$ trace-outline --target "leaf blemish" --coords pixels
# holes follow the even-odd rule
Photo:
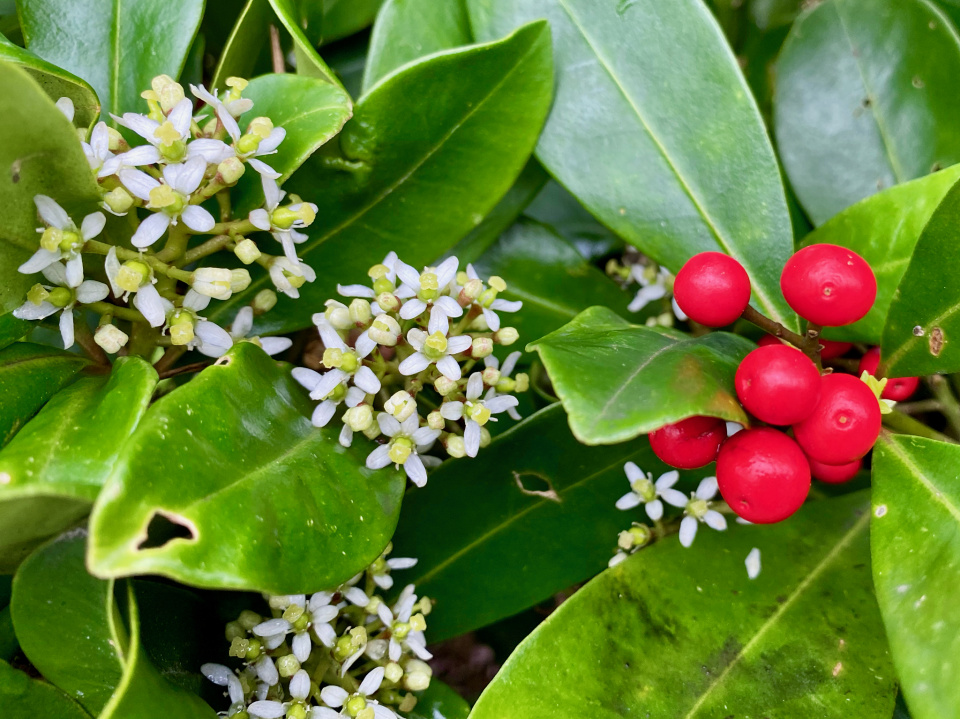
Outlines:
[[[874,513],[877,518],[883,518],[887,513],[887,505],[878,505],[875,510]]]
[[[523,494],[530,496],[539,496],[558,503],[562,503],[562,499],[554,489],[550,480],[546,477],[537,473],[531,472],[519,473],[515,471],[513,473],[516,484]],[[525,486],[524,481],[525,477],[533,479],[535,484],[539,484],[546,487],[545,489],[532,489]]]
[[[941,354],[945,342],[944,333],[940,327],[934,327],[931,331],[930,336],[928,341],[930,353],[937,358]]]
[[[181,515],[168,511],[157,509],[152,514],[141,540],[137,545],[138,550],[162,548],[173,541],[180,540],[195,542],[198,537],[198,532],[194,523]]]

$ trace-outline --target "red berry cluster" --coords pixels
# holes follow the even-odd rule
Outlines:
[[[758,421],[728,438],[724,420],[697,415],[650,433],[651,448],[660,459],[677,468],[694,469],[715,461],[719,490],[731,509],[750,523],[779,522],[794,513],[806,499],[813,477],[832,483],[848,481],[860,470],[862,459],[874,445],[881,427],[881,407],[871,387],[854,375],[820,371],[818,361],[844,356],[853,345],[818,339],[819,326],[842,326],[860,320],[871,309],[877,293],[876,277],[864,259],[849,249],[823,243],[801,249],[786,263],[781,276],[781,288],[787,303],[816,329],[806,336],[793,335],[797,347],[769,334],[743,359],[735,375],[735,389],[743,408]],[[674,292],[677,305],[693,321],[713,328],[728,325],[745,313],[752,292],[746,270],[733,258],[718,252],[705,252],[692,257],[675,277]],[[918,378],[890,379],[882,397],[902,401],[916,389]],[[874,374],[879,364],[879,348],[873,348],[861,359],[859,369]],[[750,320],[759,317],[771,325],[776,325],[751,309]]]

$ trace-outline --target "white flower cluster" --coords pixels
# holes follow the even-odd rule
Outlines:
[[[612,259],[607,265],[607,273],[618,280],[626,289],[635,283],[640,286],[628,307],[629,312],[639,312],[652,303],[671,296],[672,292],[674,277],[666,268],[655,264],[643,264],[639,262],[628,262],[624,265]],[[672,326],[674,318],[686,322],[687,317],[671,297],[670,310],[659,315],[647,319],[648,326]]]
[[[519,335],[513,327],[502,327],[500,313],[518,312],[522,304],[497,297],[507,286],[499,276],[482,282],[472,266],[459,273],[455,256],[419,272],[392,253],[368,271],[373,285],[337,286],[341,295],[352,299],[349,305],[328,299],[325,312],[313,315],[324,348],[321,372],[306,368],[294,368],[293,375],[319,403],[311,419],[317,427],[327,426],[343,404],[341,444],[350,447],[357,432],[381,443],[368,456],[366,466],[375,470],[392,464],[403,466],[409,479],[421,487],[427,482],[426,467],[440,463],[438,457],[427,454],[439,443],[450,457],[474,456],[491,440],[486,424],[505,411],[517,420],[517,399],[510,393],[526,391],[530,381],[523,372],[511,378],[520,352],[510,353],[501,365],[493,353],[495,345],[511,345]]]
[[[387,558],[390,546],[367,570],[336,589],[315,594],[265,597],[271,609],[272,618],[246,610],[225,629],[231,655],[243,664],[236,670],[222,664],[203,664],[201,671],[210,681],[225,688],[231,705],[221,716],[245,715],[257,719],[338,719],[344,717],[360,719],[396,719],[396,711],[411,711],[417,702],[412,692],[428,688],[432,674],[424,633],[432,602],[426,597],[418,598],[412,585],[406,586],[391,606],[375,592],[392,587],[391,571],[415,566],[416,559]]]
[[[243,132],[237,119],[252,109],[252,101],[241,96],[248,82],[239,78],[227,79],[228,90],[220,96],[201,87],[189,86],[193,97],[187,97],[182,86],[164,74],[153,79],[151,89],[143,93],[149,112],[112,116],[115,123],[139,137],[143,144],[131,146],[119,131],[100,121],[89,133],[79,129],[82,147],[100,189],[102,210],[129,220],[109,233],[108,241],[98,241],[107,223],[104,211],[86,214],[79,226],[53,198],[38,194],[34,199],[41,222],[39,249],[18,269],[25,274],[42,273],[47,282],[35,285],[15,315],[23,319],[43,319],[59,311],[61,332],[66,348],[74,344],[73,309],[80,303],[103,317],[93,339],[108,353],[118,353],[131,336],[114,322],[145,323],[169,336],[167,344],[186,347],[217,358],[251,331],[253,311],[264,312],[277,302],[273,291],[265,291],[237,317],[229,332],[202,316],[212,299],[225,300],[250,286],[248,270],[206,266],[183,270],[216,251],[232,251],[245,266],[257,262],[267,270],[278,291],[297,298],[299,286],[316,278],[314,271],[298,259],[294,246],[307,238],[301,231],[315,220],[317,207],[293,197],[284,205],[285,193],[277,186],[278,173],[262,159],[275,153],[286,134],[266,117],[253,117]],[[229,191],[250,167],[259,175],[265,197],[264,205],[243,218],[231,219]],[[84,255],[103,257],[102,273],[109,284],[84,279]],[[269,231],[283,254],[270,256],[244,234]],[[287,339],[258,341],[269,352],[280,351],[291,343]],[[70,99],[62,98],[56,105],[72,122],[74,110]],[[135,250],[123,248],[123,227],[135,227],[129,239]],[[203,205],[217,200],[219,220]],[[209,242],[191,245],[192,238],[212,234]],[[163,236],[168,237],[162,249],[153,249]]]

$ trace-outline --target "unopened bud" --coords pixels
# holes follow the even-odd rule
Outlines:
[[[377,295],[376,301],[380,308],[386,312],[394,312],[398,311],[401,305],[401,301],[390,291],[386,291]]]
[[[416,706],[418,701],[416,696],[411,693],[407,693],[397,708],[404,714],[411,712]]]
[[[324,315],[329,323],[336,329],[343,330],[349,329],[353,327],[353,321],[350,316],[348,308],[342,304],[333,300],[328,300],[326,309]]]
[[[252,120],[248,127],[248,132],[256,135],[263,139],[268,139],[274,128],[274,123],[267,117],[257,117]]]
[[[458,382],[449,379],[442,375],[436,379],[434,383],[434,387],[441,396],[446,396],[456,391],[459,386]]]
[[[473,340],[471,352],[472,357],[476,359],[481,359],[492,354],[494,346],[493,340],[486,337],[478,337]]]
[[[366,326],[370,321],[372,314],[369,301],[359,298],[355,298],[350,304],[348,308],[350,317],[353,324],[357,326]]]
[[[251,630],[263,621],[263,618],[257,613],[250,610],[243,610],[236,621],[247,630]]]
[[[252,304],[255,314],[262,314],[271,310],[277,303],[277,295],[273,290],[265,289],[257,293]]]
[[[292,654],[289,654],[279,658],[276,662],[276,668],[281,677],[287,678],[291,677],[299,671],[301,667],[300,663],[296,656]]]
[[[395,684],[399,682],[403,678],[404,672],[400,665],[395,662],[389,662],[386,666],[384,675],[385,679]]]
[[[484,384],[487,386],[494,387],[501,381],[501,374],[498,369],[491,367],[486,367],[483,371],[481,376]]]
[[[254,241],[249,239],[243,239],[235,245],[234,254],[240,259],[240,261],[247,265],[251,264],[257,260],[262,254]]]
[[[235,639],[243,639],[246,635],[246,631],[238,622],[234,621],[228,623],[225,628],[225,638],[232,644]]]
[[[503,346],[507,346],[511,345],[517,341],[519,337],[519,332],[513,327],[504,327],[494,334],[494,339]]]
[[[415,412],[417,407],[416,402],[409,392],[401,390],[392,395],[384,404],[385,411],[395,417],[398,421],[402,422],[408,418]]]
[[[411,691],[422,691],[428,688],[432,677],[420,671],[406,674],[403,678],[404,687]]]
[[[524,392],[528,391],[529,387],[529,375],[525,373],[518,373],[515,377],[515,392]]]
[[[217,171],[225,185],[232,185],[239,181],[245,172],[246,166],[238,157],[234,156],[223,161],[217,166]]]
[[[117,187],[103,195],[103,201],[110,210],[117,214],[121,215],[127,212],[134,204],[134,200],[124,187]]]
[[[153,78],[151,82],[151,86],[159,102],[162,109],[165,113],[169,113],[177,104],[185,98],[183,87],[168,75],[160,75]]]
[[[373,415],[372,406],[365,404],[361,404],[355,407],[349,408],[344,414],[343,421],[355,432],[365,432],[373,423]]]
[[[108,354],[116,354],[127,342],[129,338],[127,334],[112,324],[107,324],[99,327],[96,331],[94,337],[95,342]]]
[[[380,345],[388,347],[392,347],[396,345],[401,335],[401,328],[398,322],[390,315],[383,314],[376,317],[368,331],[368,336]]]
[[[427,425],[430,429],[441,430],[445,427],[445,421],[439,410],[434,410],[427,414]]]
[[[249,272],[245,269],[240,268],[231,270],[230,289],[232,293],[240,292],[246,289],[251,284],[251,278]]]
[[[454,458],[461,458],[466,456],[466,448],[464,438],[458,435],[450,435],[447,440],[446,445],[447,453]]]
[[[477,299],[483,293],[483,283],[478,279],[471,279],[464,285],[461,294],[466,298],[472,301]]]
[[[481,426],[480,441],[480,447],[483,448],[488,446],[492,440],[491,435],[489,431],[485,426]]]
[[[224,268],[203,267],[198,269],[194,272],[192,287],[197,293],[213,298],[223,300],[229,299],[232,293],[231,286],[233,279],[231,270]]]

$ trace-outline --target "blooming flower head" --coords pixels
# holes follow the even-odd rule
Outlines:
[[[281,208],[280,203],[287,193],[280,189],[275,179],[264,175],[261,179],[265,198],[264,207],[253,210],[249,215],[249,221],[260,230],[270,232],[281,245],[288,260],[293,263],[299,262],[294,245],[305,240],[307,236],[297,231],[312,224],[316,216],[317,206],[312,203],[295,202]]]
[[[391,635],[388,655],[392,661],[398,661],[405,647],[422,660],[432,659],[432,654],[427,650],[423,630],[427,627],[422,614],[413,615],[413,610],[417,603],[417,597],[414,593],[414,585],[407,585],[402,592],[392,610],[383,602],[378,607],[377,612],[380,619],[386,627],[390,627]]]
[[[107,297],[109,290],[105,284],[91,280],[82,281],[77,287],[70,286],[67,276],[67,268],[59,261],[45,267],[42,271],[44,276],[52,285],[37,284],[28,292],[27,301],[13,312],[15,317],[26,320],[40,320],[61,311],[60,328],[65,350],[74,345],[74,319],[73,310],[77,303],[88,304],[101,301]]]
[[[66,262],[66,285],[77,288],[83,280],[83,267],[81,253],[84,243],[98,236],[103,229],[106,219],[102,212],[96,212],[85,216],[79,229],[63,208],[50,197],[43,195],[35,195],[34,201],[40,217],[47,227],[37,230],[41,233],[40,248],[24,263],[17,270],[24,274],[33,274],[61,260]]]
[[[436,267],[425,267],[423,272],[418,272],[411,266],[399,260],[395,264],[395,270],[402,283],[395,296],[400,299],[406,299],[399,311],[400,318],[407,320],[418,317],[430,307],[431,313],[431,321],[436,325],[435,329],[445,334],[448,332],[448,318],[462,316],[463,309],[454,298],[444,294],[454,281],[459,263],[457,257],[450,257]]]
[[[680,542],[685,548],[691,546],[696,535],[698,526],[701,522],[718,531],[724,531],[727,527],[726,520],[722,514],[710,508],[711,502],[718,490],[717,482],[715,477],[706,477],[701,480],[696,491],[690,495],[690,499],[680,503],[678,498],[664,496],[664,499],[675,506],[683,507],[685,516],[681,523],[679,534]]]
[[[644,474],[633,461],[624,464],[624,469],[632,490],[621,497],[616,503],[617,509],[626,510],[643,503],[647,514],[652,520],[660,520],[663,515],[663,505],[660,499],[662,497],[673,506],[685,506],[687,499],[683,493],[672,488],[679,479],[679,472],[675,470],[664,473],[654,482],[651,473]]]
[[[249,337],[253,327],[254,312],[252,307],[246,305],[237,313],[230,328],[229,333],[234,343],[242,341],[252,342],[262,348],[268,355],[272,356],[284,351],[292,345],[292,339],[284,337]]]
[[[408,332],[407,341],[416,351],[400,363],[399,370],[402,375],[414,375],[424,370],[432,364],[436,364],[437,368],[444,376],[453,381],[459,380],[461,376],[461,367],[453,355],[460,354],[471,347],[472,339],[465,335],[449,337],[437,327],[430,334],[415,327]]]
[[[439,435],[441,431],[425,427],[420,427],[420,416],[415,412],[402,422],[385,413],[380,413],[377,417],[377,421],[383,434],[390,439],[389,443],[378,446],[366,459],[366,466],[371,469],[380,469],[392,463],[399,467],[403,466],[407,476],[415,485],[421,487],[426,484],[427,478],[425,466],[418,452],[426,451]]]
[[[471,457],[475,457],[479,450],[481,438],[481,428],[489,421],[498,421],[493,415],[506,411],[517,406],[518,402],[517,398],[510,395],[495,395],[487,399],[480,400],[484,385],[481,372],[474,372],[468,379],[464,401],[447,401],[442,404],[440,410],[442,416],[446,419],[454,421],[465,419],[466,427],[464,437],[466,454]]]
[[[341,717],[359,717],[367,708],[372,709],[371,719],[395,719],[396,715],[393,711],[371,698],[379,689],[383,681],[385,671],[384,667],[377,667],[368,673],[360,684],[356,692],[350,693],[338,686],[326,686],[321,691],[321,698],[328,707],[317,707],[313,712],[312,719],[341,719]],[[340,708],[339,713],[329,707]]]
[[[313,282],[316,278],[316,273],[310,266],[298,260],[294,261],[284,256],[273,258],[268,269],[270,278],[277,290],[289,297],[295,299],[299,298],[299,289],[305,282]]]
[[[491,354],[484,358],[484,368],[483,377],[484,383],[490,387],[485,398],[489,399],[502,393],[519,392],[526,392],[529,387],[529,376],[524,373],[518,373],[515,377],[511,377],[518,361],[522,354],[518,350],[507,355],[501,367],[498,357]],[[514,407],[509,407],[506,412],[513,420],[518,421],[523,419]]]
[[[670,272],[662,266],[657,269],[639,264],[633,264],[630,269],[630,276],[640,284],[640,288],[634,298],[628,306],[628,310],[632,312],[639,312],[651,302],[666,297],[672,285],[673,278]]]
[[[484,320],[491,331],[496,332],[501,328],[501,322],[498,312],[515,313],[522,308],[522,301],[508,301],[497,297],[498,293],[506,291],[506,284],[501,277],[493,276],[488,279],[489,287],[481,291],[476,298],[477,303],[481,306]],[[480,278],[472,264],[468,264],[466,274],[470,281],[479,282]]]

